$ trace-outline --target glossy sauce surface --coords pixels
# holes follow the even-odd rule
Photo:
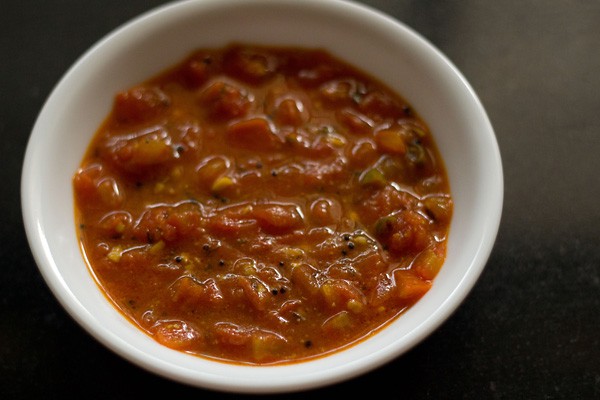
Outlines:
[[[231,362],[262,364],[293,362],[339,350],[369,336],[401,314],[427,292],[443,264],[453,204],[443,164],[428,127],[404,99],[373,78],[320,50],[234,45],[225,48],[198,50],[166,72],[115,95],[113,109],[94,137],[73,180],[81,248],[98,283],[121,312],[159,342],[174,349]]]

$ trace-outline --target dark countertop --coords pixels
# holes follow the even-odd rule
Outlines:
[[[363,2],[396,17],[422,34],[447,55],[470,82],[486,108],[497,135],[504,166],[505,198],[502,220],[495,248],[478,283],[459,309],[439,329],[411,351],[387,365],[358,378],[334,386],[286,397],[345,395],[367,388],[392,398],[419,399],[600,399],[600,146],[600,2],[580,0],[458,1],[369,0]],[[0,226],[0,399],[58,398],[122,399],[166,392],[170,397],[231,398],[236,396],[192,388],[155,376],[133,365],[104,348],[74,322],[53,297],[39,273],[27,245],[20,210],[20,173],[28,136],[42,104],[65,71],[89,47],[117,26],[164,1],[154,0],[6,0],[0,11],[0,80],[1,189],[0,204],[4,212]]]

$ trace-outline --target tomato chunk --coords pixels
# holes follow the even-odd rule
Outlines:
[[[226,133],[228,141],[232,146],[255,151],[271,151],[277,148],[282,142],[277,135],[273,132],[269,123],[265,118],[253,118],[231,124],[228,128]]]
[[[141,122],[152,118],[158,115],[168,108],[171,102],[169,98],[163,91],[156,87],[146,87],[142,86],[117,94],[114,101],[113,112],[117,121],[124,123]]]
[[[238,117],[243,117],[248,111],[252,100],[246,90],[235,84],[225,81],[217,81],[212,83],[200,93],[200,103],[203,109],[205,109],[210,117],[219,120],[229,120]]]
[[[150,175],[158,171],[156,167],[165,168],[173,163],[179,156],[177,150],[173,144],[171,136],[165,129],[159,128],[153,128],[149,129],[143,129],[132,134],[117,136],[111,138],[101,143],[98,149],[100,156],[114,167],[128,174],[137,176]]]
[[[86,168],[80,168],[74,176],[73,181],[76,199],[78,206],[84,209],[95,209],[103,207],[108,207],[114,209],[120,205],[124,199],[119,183],[111,176],[107,175],[101,165],[92,165]]]
[[[398,213],[380,218],[375,225],[374,229],[379,238],[387,245],[390,251],[398,253],[406,252],[417,253],[421,251],[435,240],[427,228],[429,222],[422,216],[414,211],[405,210]]]
[[[255,206],[254,205],[253,215],[257,220],[261,228],[267,232],[273,234],[280,234],[288,232],[301,227],[305,224],[302,216],[295,205],[275,204],[260,204]]]
[[[278,59],[272,55],[257,48],[253,48],[248,46],[244,47],[234,47],[224,55],[224,65],[227,72],[231,75],[252,84],[258,84],[263,82],[273,76],[278,66]]]
[[[431,282],[423,280],[410,271],[404,270],[396,270],[394,273],[394,279],[396,288],[395,295],[397,298],[403,301],[413,301],[421,297],[431,289]]]
[[[162,321],[156,324],[152,329],[154,336],[158,342],[168,347],[178,350],[183,350],[191,346],[191,343],[199,341],[200,337],[199,333],[185,321],[175,320],[170,320],[166,321]]]
[[[203,217],[201,211],[196,204],[191,203],[173,207],[167,206],[162,206],[151,208],[143,212],[133,229],[134,236],[141,242],[154,243],[163,240],[169,242],[173,242],[192,239],[200,227],[203,223]]]
[[[190,276],[185,276],[180,278],[171,286],[172,292],[172,298],[173,302],[182,306],[194,309],[220,304],[223,299],[223,295],[215,280],[213,279],[208,279],[202,282]]]

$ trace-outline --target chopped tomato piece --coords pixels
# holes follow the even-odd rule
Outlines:
[[[407,147],[404,141],[404,136],[402,132],[396,129],[387,128],[380,130],[375,133],[375,138],[378,148],[387,153],[402,155],[406,153]]]
[[[431,288],[431,284],[429,281],[425,281],[410,271],[406,270],[395,270],[393,275],[395,283],[395,296],[399,299],[403,301],[409,300],[413,301],[423,296]]]
[[[396,214],[384,217],[378,220],[374,228],[377,235],[388,247],[390,251],[398,253],[407,252],[414,254],[421,251],[427,247],[433,240],[432,234],[427,229],[429,222],[422,216],[414,211],[404,210]]]
[[[238,279],[238,284],[242,289],[245,295],[249,302],[255,309],[260,310],[265,310],[268,306],[271,295],[270,291],[264,283],[258,279],[254,278],[250,278],[245,276],[239,276]]]
[[[229,208],[208,218],[206,226],[212,232],[217,235],[229,237],[241,235],[243,233],[256,233],[258,226],[257,222],[252,213],[253,208],[251,206],[243,205],[242,206]]]
[[[243,117],[248,111],[252,100],[246,90],[232,83],[224,81],[216,81],[211,84],[201,92],[200,97],[201,106],[205,109],[210,117],[219,120],[228,120],[239,117]]]
[[[373,163],[380,155],[376,149],[374,144],[370,140],[365,140],[356,142],[352,148],[350,153],[349,160],[353,166],[361,169],[373,164]]]
[[[278,145],[282,143],[278,136],[273,132],[269,123],[265,118],[253,118],[234,123],[227,128],[227,140],[232,146],[255,151],[270,151],[275,149]]]
[[[117,211],[106,215],[99,221],[99,227],[104,230],[105,234],[110,237],[120,237],[130,231],[132,224],[132,216],[127,212],[121,211]]]
[[[140,242],[153,243],[163,240],[169,242],[173,242],[193,238],[193,233],[200,227],[203,222],[201,210],[195,204],[185,204],[174,207],[164,206],[151,208],[145,211],[137,222],[133,229],[133,234]]]
[[[304,107],[300,101],[292,98],[286,98],[281,101],[277,107],[276,120],[280,125],[300,126],[306,119],[304,112],[303,114]]]
[[[267,52],[264,52],[259,49],[250,47],[234,47],[224,55],[224,65],[229,74],[237,78],[252,84],[258,84],[263,82],[267,79],[274,75],[278,65],[277,58]]]
[[[344,108],[336,113],[336,117],[338,121],[348,129],[349,133],[353,134],[364,135],[371,133],[372,129],[372,122],[365,116],[357,112],[350,108]]]
[[[217,341],[226,345],[240,346],[247,345],[251,340],[251,330],[245,329],[241,327],[231,323],[218,323],[215,327],[213,332]]]
[[[192,343],[201,340],[201,338],[198,332],[186,322],[178,320],[168,320],[166,321],[162,321],[156,324],[152,329],[154,336],[158,342],[168,347],[178,350],[183,350],[191,346]]]
[[[448,223],[451,217],[453,208],[452,199],[447,196],[432,196],[426,198],[423,202],[426,210],[428,214],[432,216],[435,221],[443,223]]]
[[[312,221],[316,224],[321,226],[326,225],[334,224],[340,219],[342,215],[342,211],[341,206],[338,201],[334,199],[324,198],[321,197],[316,200],[310,205],[311,217]]]
[[[359,103],[359,109],[371,118],[382,119],[384,118],[393,119],[399,118],[405,114],[407,109],[405,105],[400,102],[389,95],[381,91],[372,91],[362,97]]]
[[[186,84],[192,88],[198,88],[207,81],[210,77],[214,68],[213,64],[214,62],[212,55],[210,53],[200,52],[193,55],[187,62],[182,65],[181,73]]]
[[[215,280],[213,279],[208,279],[202,282],[190,276],[185,276],[180,278],[171,286],[172,292],[172,299],[174,303],[185,306],[194,308],[200,308],[212,305],[218,304],[223,300],[223,296]]]
[[[364,295],[361,291],[347,281],[340,279],[330,279],[322,284],[320,287],[320,292],[326,306],[332,309],[343,310],[350,310],[356,313],[360,312],[364,309],[366,302]]]
[[[267,232],[273,234],[280,234],[288,232],[301,227],[305,224],[301,214],[295,205],[273,204],[260,204],[253,207],[253,215],[256,219],[260,227]]]
[[[437,251],[431,248],[427,248],[417,256],[413,263],[412,268],[418,276],[419,275],[422,279],[428,280],[432,280],[436,277],[440,270],[444,261],[445,255],[442,251],[438,250]]]
[[[142,87],[134,88],[116,95],[113,108],[113,112],[117,121],[125,123],[145,121],[158,115],[168,108],[171,102],[169,98],[163,91],[156,87]]]
[[[73,179],[73,183],[77,202],[80,207],[87,209],[92,209],[104,206],[113,209],[119,206],[123,200],[123,195],[117,181],[112,177],[105,174],[102,167],[98,165],[93,165],[87,168],[82,168],[78,170]]]
[[[353,101],[353,96],[357,93],[356,83],[355,81],[342,79],[343,80],[333,80],[326,83],[321,86],[320,93],[321,98],[328,104],[332,105],[347,104]]]
[[[297,285],[301,292],[305,294],[309,298],[317,294],[319,290],[319,284],[316,277],[318,271],[311,266],[304,263],[294,265],[291,271],[291,280],[293,284]]]

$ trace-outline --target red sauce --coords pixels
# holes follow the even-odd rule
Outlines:
[[[157,341],[174,349],[229,362],[260,364],[295,362],[342,349],[372,335],[417,301],[429,290],[445,258],[447,236],[453,208],[446,172],[428,127],[404,99],[375,79],[321,50],[234,45],[219,49],[199,50],[166,72],[115,95],[113,110],[95,135],[73,180],[82,252],[100,286],[120,311]]]

